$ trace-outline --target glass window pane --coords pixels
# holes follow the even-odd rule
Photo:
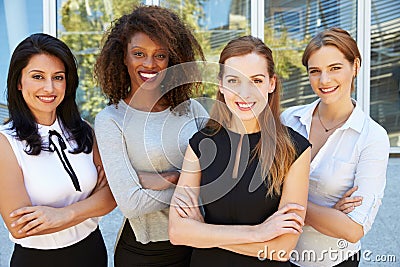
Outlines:
[[[1,123],[8,114],[6,110],[6,83],[9,63],[12,52],[18,44],[21,41],[31,34],[37,32],[43,32],[43,7],[42,0],[0,0],[0,78],[0,121]]]
[[[93,122],[94,116],[105,106],[106,101],[96,84],[93,78],[93,68],[100,46],[104,31],[109,27],[110,22],[131,11],[133,6],[144,2],[139,0],[92,0],[88,1],[72,0],[58,0],[57,3],[57,35],[62,40],[71,48],[78,61],[80,82],[78,93],[78,103],[82,116],[89,121]]]
[[[322,1],[316,0],[289,0],[281,1],[265,0],[265,41],[271,48],[274,53],[274,57],[277,67],[277,72],[282,79],[284,88],[282,100],[283,107],[309,103],[317,98],[316,97],[309,84],[305,68],[301,63],[301,59],[303,51],[310,38],[320,31],[327,28],[336,26],[345,29],[356,39],[357,22],[357,0],[326,0]]]
[[[388,131],[390,142],[392,147],[400,147],[400,31],[400,11],[399,13],[400,0],[394,0],[390,1],[384,0],[372,0],[371,37],[371,70],[370,115]]]
[[[211,1],[189,0],[160,0],[160,5],[175,10],[181,18],[183,18],[195,31],[196,37],[199,41],[206,55],[207,61],[218,62],[219,54],[228,41],[236,37],[250,34],[250,15],[251,7],[250,0],[215,0]]]

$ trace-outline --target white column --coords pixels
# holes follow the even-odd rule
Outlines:
[[[56,0],[43,0],[43,33],[46,33],[55,37],[57,36],[57,11]]]
[[[357,101],[362,108],[365,113],[370,114],[370,81],[371,47],[371,0],[358,0],[357,5],[357,42],[362,58],[362,63],[360,71],[357,78]]]
[[[251,35],[259,38],[264,41],[264,0],[251,0],[251,29]]]

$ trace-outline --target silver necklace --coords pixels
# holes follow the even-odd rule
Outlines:
[[[325,127],[325,126],[322,121],[320,117],[319,106],[318,106],[317,110],[317,114],[319,121],[321,125],[324,129],[326,133],[336,128],[340,125],[344,123],[347,119],[347,118],[339,123],[333,127],[329,128]]]

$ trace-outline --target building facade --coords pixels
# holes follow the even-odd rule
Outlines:
[[[159,5],[172,8],[193,28],[206,53],[208,61],[218,61],[218,55],[222,47],[233,37],[249,34],[260,37],[273,49],[279,75],[283,78],[284,90],[282,99],[284,107],[300,104],[310,103],[316,98],[309,85],[305,70],[301,63],[302,52],[310,37],[323,29],[336,26],[346,29],[357,41],[363,57],[361,72],[357,79],[357,88],[354,97],[366,112],[388,131],[392,153],[400,153],[400,0],[218,0],[67,0],[0,0],[0,39],[7,42],[0,42],[0,111],[3,117],[6,101],[5,88],[9,59],[15,45],[32,32],[45,32],[61,38],[70,46],[78,59],[81,81],[79,94],[80,106],[84,116],[93,117],[103,106],[105,102],[92,78],[92,67],[99,49],[103,32],[113,20],[131,9],[132,5],[141,4]]]

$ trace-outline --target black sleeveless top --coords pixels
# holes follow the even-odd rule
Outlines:
[[[205,223],[227,225],[255,225],[261,223],[278,210],[280,196],[267,196],[267,185],[261,177],[261,169],[258,159],[252,159],[252,153],[260,138],[261,133],[248,134],[243,136],[237,178],[232,177],[233,170],[235,163],[236,153],[241,135],[222,128],[216,135],[206,135],[207,128],[201,132],[197,132],[188,142],[199,159],[202,172],[200,195],[205,214]],[[192,255],[191,266],[205,266],[209,267],[216,266],[241,266],[290,266],[289,262],[282,262],[266,260],[262,261],[257,258],[243,255],[218,248],[202,249],[195,248]],[[296,150],[297,158],[311,145],[307,139],[288,127],[288,131]]]

